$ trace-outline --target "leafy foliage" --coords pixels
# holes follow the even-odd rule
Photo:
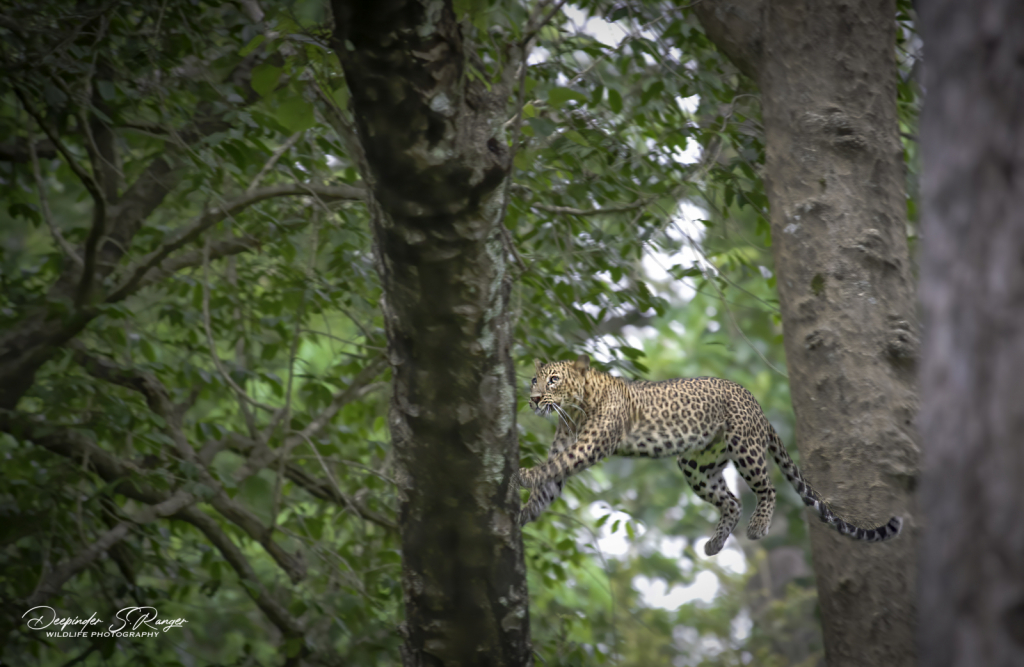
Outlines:
[[[85,654],[89,664],[278,664],[290,656],[355,664],[397,664],[402,593],[388,442],[380,294],[346,113],[347,95],[337,62],[322,40],[326,17],[318,2],[256,8],[255,3],[24,3],[3,9],[0,135],[7,137],[0,166],[0,342],[25,339],[41,360],[16,405],[0,411],[0,589],[5,662],[50,665]],[[713,49],[687,8],[661,2],[596,2],[565,5],[538,33],[519,99],[508,100],[516,169],[507,222],[526,270],[515,273],[516,357],[525,386],[535,357],[564,358],[587,350],[603,368],[653,379],[689,375],[727,376],[751,389],[788,443],[792,429],[760,166],[764,154],[756,89]],[[782,490],[773,533],[757,546],[737,536],[731,567],[697,554],[716,519],[668,461],[615,460],[569,482],[565,498],[526,531],[534,643],[540,664],[814,664],[821,657],[810,570],[767,594],[760,584],[774,550],[805,548],[804,517],[795,495]],[[128,531],[39,600],[68,616],[109,618],[123,606],[150,605],[188,625],[155,638],[43,638],[23,625],[24,605],[66,564],[118,528]],[[509,65],[509,49],[536,6],[455,2],[475,54],[467,73],[491,82]],[[530,414],[520,405],[524,465],[542,461],[554,426]],[[718,584],[717,596],[664,609],[650,603],[652,589]],[[918,98],[909,74],[899,99],[908,138],[915,133]],[[146,517],[146,511],[178,493],[194,499],[177,512]],[[912,21],[903,8],[901,48],[914,53]],[[82,296],[82,266],[92,255],[97,276]]]

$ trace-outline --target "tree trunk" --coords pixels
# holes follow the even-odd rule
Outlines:
[[[518,465],[508,280],[500,221],[502,186],[509,170],[508,150],[501,132],[509,86],[500,84],[490,92],[463,72],[467,55],[450,3],[402,1],[370,3],[334,1],[335,29],[333,44],[344,68],[365,163],[364,176],[373,195],[370,202],[394,390],[389,418],[398,487],[406,616],[404,665],[530,665],[528,605],[521,537],[514,519],[520,500],[508,484]]]
[[[905,516],[904,534],[894,542],[876,545],[854,543],[812,520],[811,542],[820,600],[827,661],[830,667],[914,664],[916,522],[913,489],[919,459],[915,428],[917,331],[913,282],[905,231],[904,169],[896,111],[895,5],[892,0],[867,0],[827,3],[740,0],[736,2],[703,3],[694,7],[709,37],[745,72],[753,76],[761,89],[766,146],[766,185],[771,208],[772,236],[801,466],[809,480],[839,514],[861,525],[878,525],[894,514]]]
[[[981,0],[971,3],[937,0],[921,4],[922,32],[927,51],[926,74],[928,95],[922,120],[924,237],[921,294],[928,326],[922,367],[923,399],[921,425],[925,443],[921,498],[926,520],[920,557],[921,665],[1007,667],[1024,663],[1024,443],[1024,187],[1024,5],[1018,0]]]

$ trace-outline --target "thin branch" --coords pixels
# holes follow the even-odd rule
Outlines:
[[[318,499],[334,503],[351,510],[355,515],[390,531],[398,531],[398,526],[393,520],[368,508],[365,503],[359,499],[343,493],[337,485],[317,478],[298,465],[287,463],[283,466],[285,477]],[[255,440],[241,438],[234,434],[228,438],[227,445],[229,449],[243,455],[251,455],[253,451],[259,449],[258,444]]]
[[[30,156],[27,145],[23,145],[22,139],[15,139],[15,140],[4,144],[0,144],[0,161],[20,163],[26,163],[30,161]],[[36,143],[35,147],[38,157],[46,159],[51,159],[57,156],[58,153],[51,142],[47,140]]]
[[[108,298],[107,302],[112,303],[123,299],[137,291],[143,279],[150,270],[160,267],[162,262],[172,253],[198,238],[202,233],[217,223],[240,212],[246,208],[264,200],[277,197],[301,195],[315,195],[331,201],[362,201],[366,196],[363,188],[344,185],[325,185],[292,183],[263,188],[243,195],[222,205],[208,209],[196,218],[177,235],[143,258],[127,270],[127,276]]]
[[[80,309],[84,304],[91,290],[95,269],[96,252],[105,230],[106,214],[106,200],[94,177],[81,166],[60,139],[59,135],[45,122],[42,116],[25,94],[16,86],[14,90],[22,105],[48,137],[65,159],[72,171],[77,176],[91,196],[94,202],[92,224],[86,240],[82,274],[75,298],[76,308]]]
[[[25,604],[29,608],[37,606],[59,592],[64,583],[79,572],[87,567],[101,555],[126,536],[133,525],[140,525],[151,522],[159,518],[169,516],[196,502],[196,497],[191,493],[179,490],[163,502],[145,508],[130,520],[122,521],[108,531],[77,555],[50,572],[27,599]]]
[[[269,620],[287,637],[302,637],[304,633],[301,623],[290,614],[285,607],[275,600],[261,582],[252,566],[242,552],[224,532],[213,518],[195,508],[190,508],[173,517],[187,522],[199,529],[220,552],[238,575],[246,592]]]
[[[353,378],[345,389],[335,393],[330,404],[300,432],[287,438],[281,447],[276,451],[263,447],[235,472],[235,481],[240,482],[261,469],[268,466],[278,457],[287,458],[292,449],[317,435],[344,406],[360,398],[371,391],[372,386],[371,381],[385,368],[385,359],[377,358],[366,366]]]
[[[610,214],[631,211],[647,206],[651,203],[652,199],[641,199],[633,203],[627,205],[613,206],[591,209],[581,209],[570,207],[558,206],[539,203],[530,203],[529,207],[535,209],[556,214],[564,214],[578,216],[590,216]]]
[[[257,401],[248,396],[247,392],[236,383],[224,367],[218,355],[212,333],[209,303],[209,278],[208,274],[209,262],[209,243],[204,244],[203,259],[202,306],[203,325],[207,343],[211,358],[218,372],[224,380],[235,392],[238,398],[253,406],[276,415],[276,408]]]
[[[299,305],[295,316],[296,320],[292,332],[292,343],[290,347],[288,361],[288,374],[285,392],[285,405],[276,412],[271,422],[265,430],[263,440],[268,442],[271,436],[282,421],[287,424],[290,420],[292,401],[292,394],[295,372],[295,363],[300,342],[300,335],[302,320],[305,314],[307,295],[307,286],[313,281],[319,236],[320,215],[314,210],[312,213],[315,217],[310,234],[311,238],[310,258],[306,268],[306,274]]]
[[[136,292],[162,281],[183,269],[201,266],[203,261],[203,250],[197,250],[179,254],[162,262],[159,269],[150,271],[137,287]],[[264,242],[252,235],[246,235],[241,237],[234,237],[210,243],[208,256],[211,261],[237,255],[259,247]]]
[[[104,161],[93,132],[85,108],[88,104],[88,93],[83,96],[84,100],[77,100],[78,96],[62,78],[51,71],[50,78],[65,94],[70,100],[76,100],[75,116],[85,139],[85,147],[88,154],[94,177],[100,190],[104,192],[105,199],[111,203],[109,184],[105,183],[106,179],[102,165]],[[94,61],[90,66],[89,71],[85,76],[85,85],[90,87],[95,67]],[[98,31],[102,34],[105,28]]]
[[[153,374],[122,368],[111,361],[90,355],[81,344],[73,343],[75,359],[92,375],[109,382],[130,388],[143,394],[151,410],[166,422],[179,457],[184,461],[193,464],[203,483],[213,491],[213,495],[207,501],[227,519],[244,530],[253,540],[262,545],[294,583],[305,577],[306,569],[301,557],[290,554],[280,545],[272,539],[272,530],[265,527],[254,513],[238,504],[227,496],[222,486],[209,472],[199,459],[184,433],[181,422],[181,409],[171,403],[167,390]]]
[[[74,157],[55,131],[44,120],[40,112],[22,91],[20,87],[15,86],[14,91],[25,109],[47,136],[51,142],[64,158],[73,172],[83,184],[95,200],[103,200],[102,194],[94,178]]]
[[[332,96],[323,89],[323,82],[318,79],[316,89],[317,94],[326,106],[327,112],[323,118],[338,134],[344,142],[349,157],[354,159],[358,166],[361,174],[368,174],[369,167],[354,128]]]
[[[779,374],[783,377],[788,379],[788,374],[778,368],[768,360],[762,352],[750,340],[742,329],[738,324],[730,309],[722,291],[713,278],[710,282],[714,285],[724,308],[734,328],[740,335],[747,344],[762,360],[767,366]]]
[[[246,191],[248,195],[255,191],[259,184],[273,168],[283,154],[295,145],[302,136],[303,132],[296,132],[285,142],[273,152],[271,156],[263,166]]]
[[[28,150],[34,178],[38,191],[43,218],[55,241],[65,255],[80,268],[83,266],[83,261],[72,246],[64,237],[54,222],[47,198],[45,185],[42,176],[35,144],[30,135],[28,143]]]
[[[567,0],[559,0],[555,7],[540,21],[535,25],[529,26],[534,17],[531,17],[526,33],[519,44],[524,48],[524,57],[525,55],[525,48],[528,44],[544,26],[548,24],[559,11],[566,4]],[[543,6],[538,6],[538,13]],[[525,56],[524,58],[524,66],[525,64]]]
[[[525,91],[527,67],[528,42],[523,42],[520,49],[521,59],[519,77],[519,87],[517,97],[517,109],[513,126],[513,132],[508,161],[508,169],[505,182],[501,209],[497,223],[506,249],[513,257],[520,270],[525,273],[527,268],[515,245],[511,230],[506,226],[505,222],[511,199],[511,192],[515,169],[515,158],[521,133],[522,113],[525,102]]]
[[[148,510],[151,514],[154,507],[160,508],[161,515],[172,519],[185,521],[197,527],[221,553],[239,576],[247,593],[271,622],[288,637],[301,637],[304,632],[300,623],[290,615],[284,607],[274,599],[262,584],[241,550],[223,531],[215,520],[204,512],[186,503],[173,514],[162,514],[163,510],[169,509],[181,501],[177,494],[170,495],[143,482],[141,477],[146,473],[133,463],[119,459],[100,447],[78,432],[69,430],[55,430],[52,425],[40,423],[10,411],[0,411],[0,429],[21,434],[47,450],[69,459],[82,461],[85,467],[95,472],[110,485],[112,491],[151,506]],[[131,523],[137,524],[149,515],[140,512]]]

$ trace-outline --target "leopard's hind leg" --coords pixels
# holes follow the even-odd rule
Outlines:
[[[776,492],[769,477],[765,455],[765,443],[760,441],[757,437],[747,436],[726,432],[727,451],[738,471],[752,491],[756,494],[758,501],[748,524],[747,535],[749,539],[755,540],[763,538],[769,531],[776,501]]]
[[[739,500],[731,493],[726,484],[722,472],[728,460],[724,458],[710,463],[701,464],[697,457],[684,454],[678,458],[678,463],[690,486],[701,499],[715,506],[721,513],[721,517],[717,525],[713,537],[705,544],[705,553],[710,556],[719,553],[739,521],[741,506]]]

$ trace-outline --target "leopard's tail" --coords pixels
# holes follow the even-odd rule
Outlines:
[[[799,470],[788,454],[780,438],[773,430],[769,444],[769,449],[780,469],[801,497],[805,505],[812,507],[816,510],[821,521],[830,524],[842,534],[858,540],[873,542],[891,540],[900,534],[903,521],[901,517],[893,517],[885,524],[872,528],[863,528],[852,524],[837,516],[829,506],[820,496],[803,478]]]

